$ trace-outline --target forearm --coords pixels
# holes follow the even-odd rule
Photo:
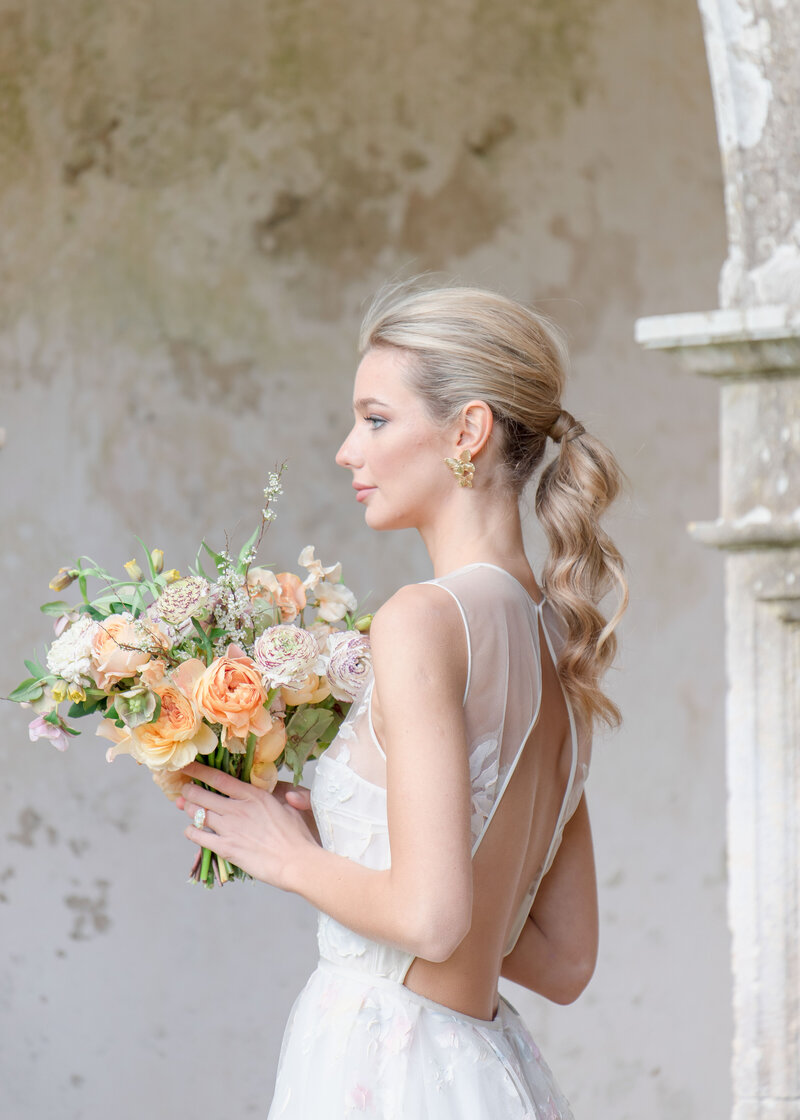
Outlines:
[[[392,869],[374,870],[316,845],[308,844],[298,851],[297,856],[285,869],[284,888],[300,895],[318,909],[328,914],[337,921],[367,938],[391,944],[404,951],[429,960],[444,960],[452,953],[463,933],[449,926],[447,916],[426,914],[410,882],[404,882]]]
[[[527,921],[512,953],[503,961],[502,975],[558,1003],[570,1003],[582,993],[593,973],[597,954],[598,934],[597,888],[588,812],[583,798],[573,817],[566,826],[561,846],[552,867],[542,882]]]
[[[502,976],[556,1003],[563,1004],[573,1002],[584,989],[592,972],[585,960],[565,954],[557,943],[549,938],[530,915],[512,953],[503,959],[501,971]]]

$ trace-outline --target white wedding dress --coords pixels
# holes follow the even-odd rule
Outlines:
[[[320,961],[292,1008],[284,1037],[269,1120],[343,1120],[348,1117],[381,1120],[571,1120],[572,1113],[519,1014],[502,995],[493,1021],[472,1017],[413,992],[402,984],[414,957],[393,946],[369,940],[321,912],[318,925]],[[542,681],[539,620],[555,663],[562,639],[562,624],[547,600],[537,604],[513,575],[492,564],[471,564],[432,581],[450,593],[460,608],[467,636],[469,671],[464,703],[471,772],[473,857],[488,828],[539,714]],[[370,868],[390,867],[383,754],[371,721],[372,678],[368,679],[336,736],[317,764],[311,791],[312,808],[324,847]],[[539,883],[555,857],[564,826],[579,802],[589,763],[590,739],[579,730],[568,703],[572,742],[570,773],[548,854],[522,903],[505,951],[510,953],[524,925]]]

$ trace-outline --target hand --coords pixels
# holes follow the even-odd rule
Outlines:
[[[272,794],[283,802],[303,812],[306,824],[317,842],[322,843],[311,806],[310,791],[307,787],[294,785],[292,782],[278,781]]]
[[[255,878],[285,890],[290,889],[287,868],[296,858],[303,845],[317,844],[304,818],[304,812],[297,803],[306,803],[309,793],[295,788],[283,790],[277,795],[243,782],[219,770],[194,762],[181,771],[189,778],[194,778],[213,788],[209,790],[188,782],[176,803],[192,819],[198,807],[206,809],[205,830],[197,828],[192,824],[185,829],[185,836],[200,846],[207,848],[240,867]]]

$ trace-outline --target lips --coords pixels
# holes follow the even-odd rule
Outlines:
[[[358,501],[361,501],[365,499],[366,495],[378,488],[372,486],[368,486],[363,484],[353,483],[353,487],[356,491],[356,496]]]

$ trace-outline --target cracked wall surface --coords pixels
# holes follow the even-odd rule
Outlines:
[[[608,682],[627,719],[620,735],[598,745],[590,788],[604,929],[597,976],[577,1005],[562,1009],[507,985],[580,1117],[602,1120],[719,1120],[727,1114],[730,1022],[724,888],[720,559],[688,541],[684,523],[716,510],[717,390],[639,354],[631,333],[637,314],[710,306],[726,244],[721,177],[699,16],[693,2],[452,0],[373,6],[312,0],[195,2],[0,0],[0,388],[3,645],[0,651],[0,694],[13,688],[31,651],[50,636],[37,608],[55,571],[82,552],[117,568],[136,551],[135,533],[166,551],[167,566],[187,567],[200,539],[243,541],[258,510],[265,471],[290,460],[278,517],[261,554],[288,568],[311,541],[327,564],[341,558],[348,583],[376,605],[401,584],[431,575],[419,541],[408,535],[371,535],[333,456],[349,425],[355,342],[363,303],[386,278],[428,268],[534,302],[568,330],[575,368],[564,405],[616,449],[632,487],[609,525],[630,563],[633,603],[623,628],[621,668]],[[254,886],[207,894],[185,885],[191,854],[177,813],[130,758],[106,765],[98,739],[84,733],[63,756],[27,739],[25,713],[3,703],[0,913],[6,950],[0,972],[0,1113],[29,1118],[264,1114],[286,1015],[316,958],[313,914],[300,900]],[[210,1013],[218,1033],[213,1063],[237,1075],[219,1078],[204,1057]],[[535,570],[541,570],[541,540],[530,515],[528,537]]]

